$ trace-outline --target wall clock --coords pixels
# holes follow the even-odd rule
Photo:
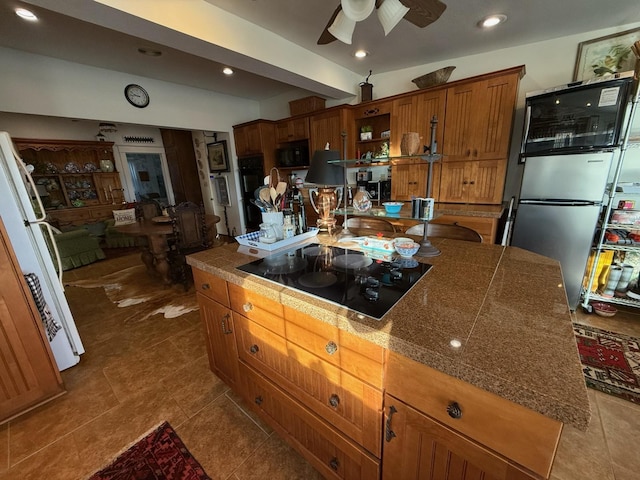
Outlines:
[[[148,92],[142,87],[138,85],[134,84],[130,84],[125,87],[124,94],[125,92],[125,97],[130,104],[138,108],[143,108],[149,105],[150,99]]]

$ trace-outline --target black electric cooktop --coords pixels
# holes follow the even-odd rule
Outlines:
[[[261,277],[296,290],[310,294],[333,303],[345,306],[355,311],[379,320],[401,299],[432,266],[410,258],[394,257],[389,260],[378,260],[362,252],[343,248],[314,244],[306,245],[269,256],[238,267],[239,270]]]

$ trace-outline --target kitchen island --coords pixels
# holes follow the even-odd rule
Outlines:
[[[590,411],[558,262],[517,248],[434,238],[433,242],[442,252],[441,256],[417,259],[433,266],[380,321],[236,269],[256,258],[243,247],[227,245],[187,257],[193,269],[212,369],[247,401],[280,434],[328,478],[402,478],[443,470],[462,472],[450,478],[472,478],[470,471],[482,471],[503,479],[548,478],[563,423],[584,429],[588,426]],[[316,242],[332,243],[329,237],[317,236]]]

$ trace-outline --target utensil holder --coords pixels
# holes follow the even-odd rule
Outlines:
[[[266,224],[271,224],[276,232],[276,239],[281,241],[284,237],[284,219],[283,212],[262,212],[262,222]]]

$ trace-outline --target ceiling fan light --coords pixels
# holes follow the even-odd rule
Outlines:
[[[364,20],[372,13],[375,7],[375,0],[341,0],[342,10],[347,17],[355,22]]]
[[[355,24],[356,22],[350,19],[341,11],[337,15],[334,21],[331,26],[327,29],[329,33],[342,42],[350,45],[352,42],[352,36],[355,29]]]
[[[384,29],[385,37],[394,28],[410,9],[402,4],[399,0],[384,0],[382,4],[378,7],[377,12],[378,18]]]

